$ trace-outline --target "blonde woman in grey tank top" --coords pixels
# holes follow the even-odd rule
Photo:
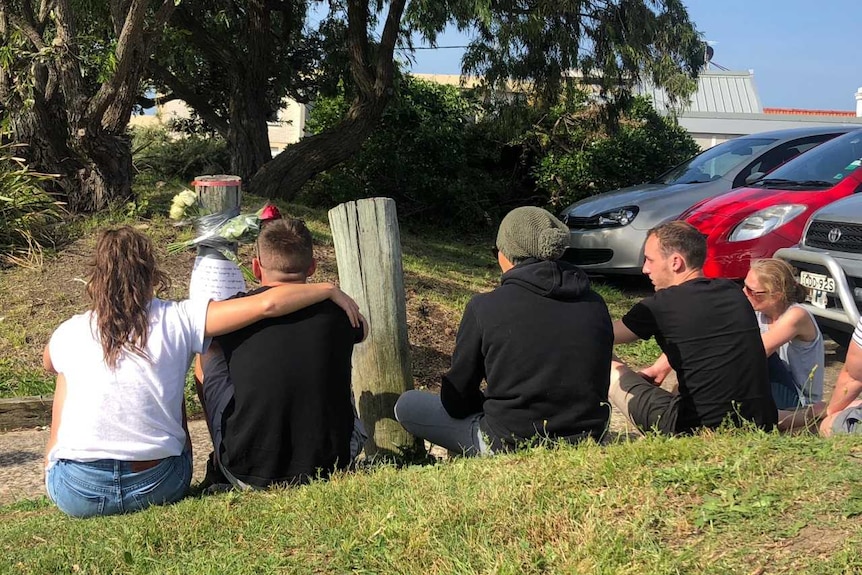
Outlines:
[[[791,266],[783,260],[771,258],[753,261],[743,284],[743,290],[756,313],[769,363],[770,381],[774,398],[779,409],[779,429],[787,431],[809,426],[815,430],[817,420],[824,414],[823,389],[824,361],[823,337],[812,315],[799,304],[806,295],[804,288],[797,283]]]

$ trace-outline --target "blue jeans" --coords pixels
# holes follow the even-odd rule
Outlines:
[[[794,410],[803,407],[803,404],[800,395],[801,390],[794,380],[790,371],[776,352],[768,357],[768,372],[773,398],[779,410]]]
[[[411,390],[403,393],[398,399],[394,408],[396,419],[410,434],[445,448],[451,452],[460,453],[466,456],[491,455],[492,452],[480,429],[480,422],[484,414],[478,413],[463,419],[457,419],[450,416],[442,405],[439,395],[423,391]]]
[[[50,499],[66,514],[76,517],[106,516],[143,510],[151,505],[167,504],[178,501],[186,495],[192,477],[192,462],[190,453],[186,450],[182,455],[166,458],[152,468],[139,472],[131,472],[130,462],[104,459],[91,462],[81,462],[70,460],[59,460],[47,471],[46,488]]]

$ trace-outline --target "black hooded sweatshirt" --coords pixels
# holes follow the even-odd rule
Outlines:
[[[509,449],[537,438],[561,439],[574,442],[589,436],[599,438],[606,429],[610,414],[608,399],[609,377],[613,343],[613,329],[606,303],[590,287],[589,279],[581,269],[566,262],[528,259],[502,275],[500,286],[491,292],[473,297],[466,307],[457,335],[451,368],[442,378],[441,401],[447,412],[454,418],[465,418],[479,412],[485,412],[479,427],[490,438],[492,451]],[[483,379],[488,382],[484,395],[480,389]]]

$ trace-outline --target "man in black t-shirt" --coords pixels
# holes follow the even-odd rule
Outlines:
[[[716,428],[725,421],[737,424],[744,420],[754,422],[759,428],[770,429],[777,423],[777,413],[768,382],[766,356],[754,311],[739,287],[730,280],[704,278],[702,268],[706,254],[705,237],[687,222],[673,221],[656,227],[648,233],[643,271],[655,286],[656,294],[638,303],[621,319],[614,323],[615,345],[654,337],[664,353],[656,363],[639,373],[634,372],[615,358],[612,364],[609,398],[614,406],[642,431],[655,430],[667,434],[687,433],[699,428]],[[671,369],[675,370],[679,384],[678,393],[668,392],[659,386]]]
[[[262,488],[272,484],[298,484],[349,466],[364,444],[364,431],[355,415],[351,386],[351,361],[353,345],[364,338],[364,327],[352,328],[347,315],[328,299],[285,316],[263,320],[237,331],[217,337],[202,358],[202,388],[200,392],[214,446],[213,471],[220,472],[229,483],[240,488]],[[269,222],[261,231],[252,265],[253,273],[264,286],[253,293],[286,283],[304,283],[316,269],[310,232],[302,221],[288,218]]]

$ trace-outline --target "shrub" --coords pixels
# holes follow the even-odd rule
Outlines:
[[[225,141],[221,137],[197,134],[179,134],[163,128],[136,128],[132,130],[133,136],[133,162],[138,171],[164,180],[179,179],[187,182],[199,175],[224,173],[229,169],[230,163]]]
[[[587,196],[652,180],[669,169],[699,152],[697,144],[675,120],[657,113],[648,99],[637,97],[624,107],[616,130],[608,130],[600,116],[600,111],[581,101],[572,109],[557,108],[536,125],[528,139],[537,150],[539,158],[534,169],[537,185],[545,193],[549,206],[555,210]]]
[[[32,172],[21,158],[15,157],[15,144],[0,144],[0,265],[40,265],[44,245],[53,242],[57,223],[61,221],[62,205],[41,187],[42,183],[56,176]]]
[[[329,206],[346,201],[375,196],[387,196],[396,200],[400,218],[414,222],[433,222],[435,226],[490,221],[496,213],[499,197],[507,190],[509,173],[499,174],[488,168],[498,163],[504,142],[492,140],[486,126],[476,120],[481,111],[477,102],[454,86],[441,85],[406,76],[397,81],[396,91],[378,127],[352,159],[318,176],[303,189],[301,200],[312,205]],[[318,99],[310,114],[307,129],[314,133],[332,126],[342,118],[348,105],[344,95]]]
[[[554,211],[585,196],[650,180],[698,152],[696,143],[674,120],[657,114],[648,99],[637,97],[616,108],[600,108],[584,93],[575,93],[567,102],[546,112],[522,100],[481,102],[456,87],[441,85],[406,76],[396,84],[397,90],[380,123],[354,158],[318,176],[303,189],[301,200],[312,205],[329,206],[345,201],[374,196],[394,197],[402,220],[433,222],[435,226],[486,223],[492,225],[511,208],[527,204],[544,206]],[[343,96],[319,99],[311,111],[307,127],[313,133],[332,126],[342,118],[349,105]],[[613,122],[608,119],[609,111],[618,115]]]

